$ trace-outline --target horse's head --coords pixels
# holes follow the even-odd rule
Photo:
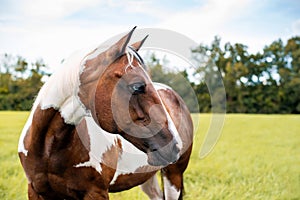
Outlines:
[[[177,132],[173,122],[166,110],[158,93],[154,87],[150,78],[145,70],[143,61],[137,52],[145,40],[127,46],[133,31],[133,29],[129,34],[125,36],[105,52],[98,55],[94,52],[90,55],[91,59],[87,59],[85,63],[85,68],[80,78],[82,82],[79,92],[79,96],[87,108],[91,110],[92,115],[101,128],[111,133],[119,134],[139,149],[148,155],[148,163],[155,166],[166,165],[175,162],[179,157],[179,142],[176,138]],[[102,66],[107,65],[104,69],[100,69]]]

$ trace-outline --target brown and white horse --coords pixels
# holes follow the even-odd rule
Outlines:
[[[140,185],[143,191],[152,199],[182,199],[183,185],[183,173],[187,167],[192,147],[193,127],[189,111],[181,98],[170,88],[162,84],[152,82],[144,68],[144,64],[137,52],[145,40],[128,45],[129,41],[134,29],[105,51],[98,48],[86,54],[76,54],[66,61],[61,69],[52,75],[41,89],[33,106],[32,111],[20,137],[18,150],[20,159],[28,180],[28,199],[109,199],[108,193],[122,191]],[[163,191],[159,187],[156,174],[160,169],[162,173]]]

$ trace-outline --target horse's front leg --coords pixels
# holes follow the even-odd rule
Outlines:
[[[183,192],[184,188],[183,183],[183,174],[180,172],[175,172],[170,173],[170,171],[168,171],[162,170],[163,181],[164,199],[167,200],[181,200],[183,197]]]
[[[163,178],[163,180],[164,196],[165,200],[174,200],[178,199],[180,200],[183,198],[184,188],[183,174],[187,167],[189,160],[192,148],[192,144],[183,154],[177,162],[173,164],[169,165],[161,170]]]
[[[163,198],[163,194],[160,188],[159,184],[157,180],[157,176],[155,173],[153,176],[144,183],[141,185],[141,189],[146,193],[151,200],[162,200]]]

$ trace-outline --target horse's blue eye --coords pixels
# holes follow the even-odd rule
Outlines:
[[[145,93],[145,90],[146,84],[142,82],[137,82],[139,83],[135,83],[128,85],[128,87],[130,91],[133,95]]]

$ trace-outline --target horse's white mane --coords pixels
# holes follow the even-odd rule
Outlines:
[[[35,102],[33,108],[34,110],[39,104],[41,107],[41,109],[45,109],[52,108],[59,110],[66,123],[71,124],[78,124],[83,117],[90,114],[89,113],[81,102],[78,96],[78,92],[80,84],[79,77],[83,70],[86,59],[91,51],[89,50],[81,50],[74,53],[67,59],[61,64],[60,68],[53,73],[41,89]]]
[[[19,140],[18,151],[24,153],[27,157],[28,150],[25,149],[24,143],[24,139],[28,130],[31,125],[36,108],[39,106],[43,109],[54,108],[60,111],[66,123],[73,124],[77,124],[81,119],[83,117],[88,114],[87,110],[83,106],[79,100],[77,93],[80,84],[79,79],[79,75],[82,69],[82,62],[88,52],[87,50],[82,50],[74,53],[66,60],[65,60],[57,70],[57,71],[52,74],[43,86],[39,92],[37,97],[34,103],[29,117],[23,129]]]

